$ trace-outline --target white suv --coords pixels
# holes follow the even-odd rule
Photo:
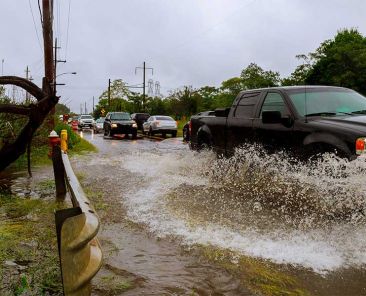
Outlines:
[[[92,116],[90,115],[80,115],[78,123],[78,128],[81,129],[84,127],[88,127],[91,128],[93,127],[93,121],[94,121]]]

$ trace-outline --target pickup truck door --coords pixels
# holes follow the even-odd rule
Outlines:
[[[238,99],[236,99],[232,107],[228,116],[226,130],[226,154],[231,156],[234,152],[235,148],[240,146],[246,143],[251,143],[253,140],[253,121],[257,106],[260,100],[261,96],[261,92],[257,92],[245,93]]]
[[[253,121],[253,125],[254,141],[262,145],[270,153],[284,149],[289,150],[293,147],[293,115],[286,100],[282,94],[278,91],[273,90],[266,93],[260,108],[257,112],[256,117]],[[278,111],[281,115],[281,122],[269,123],[263,123],[262,114],[265,111]]]

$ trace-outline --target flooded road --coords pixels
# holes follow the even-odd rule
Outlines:
[[[250,295],[259,291],[265,295],[273,295],[264,289],[243,285],[242,275],[231,271],[244,258],[251,258],[295,277],[304,291],[287,295],[366,295],[366,234],[365,213],[366,191],[366,164],[363,159],[348,163],[330,156],[311,166],[289,161],[282,155],[267,155],[258,147],[247,147],[241,150],[232,159],[218,159],[210,152],[199,153],[193,152],[179,139],[168,139],[163,141],[118,139],[106,140],[87,131],[82,136],[100,149],[98,154],[72,160],[75,171],[82,175],[82,183],[94,191],[109,196],[113,202],[113,209],[108,211],[108,223],[103,226],[101,237],[108,249],[107,264],[110,270],[104,272],[104,278],[112,270],[118,270],[136,283],[134,289],[127,290],[123,295]],[[215,264],[202,258],[200,249],[209,248],[216,254],[229,254],[226,264]]]

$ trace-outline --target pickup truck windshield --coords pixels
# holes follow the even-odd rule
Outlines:
[[[131,118],[130,114],[128,113],[113,113],[110,118],[113,120],[130,120]]]
[[[287,91],[291,100],[300,116],[327,116],[339,116],[347,114],[365,114],[366,106],[366,98],[356,92],[345,89],[309,89],[305,92],[302,88],[301,90],[291,91]]]

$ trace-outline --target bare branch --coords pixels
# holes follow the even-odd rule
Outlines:
[[[13,104],[0,104],[0,113],[9,113],[14,114],[25,115],[26,116],[30,114],[31,110],[31,108],[30,107],[26,107]]]
[[[45,95],[45,93],[36,85],[27,79],[15,76],[0,76],[0,85],[7,85],[9,84],[18,86],[22,88],[32,95],[38,100],[42,99]]]

